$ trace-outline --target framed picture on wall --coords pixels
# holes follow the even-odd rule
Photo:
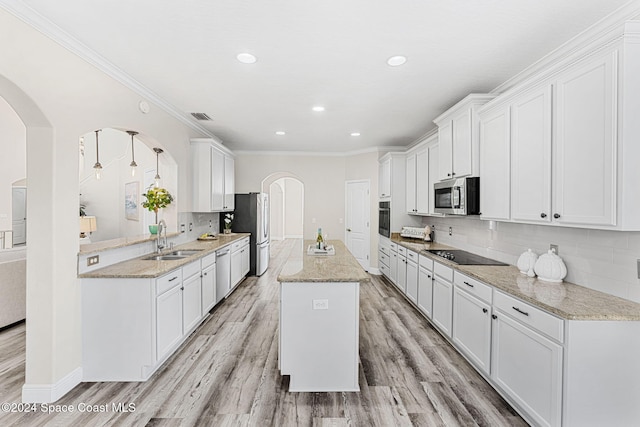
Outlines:
[[[139,181],[131,182],[125,184],[125,218],[128,220],[139,221]]]

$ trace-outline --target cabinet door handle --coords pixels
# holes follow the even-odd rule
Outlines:
[[[209,273],[207,273],[205,271],[204,276],[205,276]]]
[[[545,213],[541,213],[540,216],[542,218],[546,218],[547,216],[547,214]]]
[[[522,310],[517,307],[513,306],[512,308],[516,311],[524,315],[529,316],[529,313]]]
[[[184,287],[179,288],[182,290],[184,290]]]
[[[451,174],[451,176],[455,176],[456,175],[453,171]]]
[[[177,276],[174,277],[168,280],[170,282],[175,280],[179,277]]]
[[[430,280],[432,277],[431,275],[427,275],[427,276]]]
[[[450,173],[448,173],[447,176],[452,176],[452,174]]]
[[[463,283],[468,286],[472,288],[474,287],[474,285],[469,283],[465,281]]]
[[[497,319],[497,316],[495,314],[492,314],[492,319],[495,319],[493,320]]]
[[[558,213],[554,213],[553,217],[556,219],[560,218],[562,216]]]
[[[482,309],[483,313],[487,313],[488,311],[488,309],[486,308],[484,308]]]

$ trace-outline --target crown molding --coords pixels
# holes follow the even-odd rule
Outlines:
[[[188,127],[204,135],[219,141],[219,139],[203,126],[189,118],[186,114],[132,77],[121,69],[62,29],[54,23],[20,0],[0,0],[0,6],[14,16],[51,39],[69,51],[128,88],[155,105]]]
[[[238,150],[234,151],[235,155],[253,155],[276,156],[299,156],[322,157],[346,157],[363,154],[374,153],[385,153],[389,151],[405,150],[405,147],[400,147],[394,146],[390,147],[384,146],[380,146],[342,152],[321,152],[291,151],[277,151],[255,150]]]
[[[543,75],[554,69],[561,63],[566,63],[568,58],[574,58],[590,46],[601,45],[606,41],[621,36],[623,24],[628,21],[640,18],[640,0],[632,0],[627,3],[589,27],[526,68],[494,89],[489,93],[498,95],[524,82],[533,77]]]

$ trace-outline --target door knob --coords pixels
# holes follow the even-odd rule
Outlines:
[[[561,215],[558,213],[556,213],[552,216],[556,219],[560,218]]]
[[[547,214],[545,213],[541,213],[540,216],[542,218],[546,218]]]
[[[351,229],[349,228],[346,229],[347,232],[351,232]]]

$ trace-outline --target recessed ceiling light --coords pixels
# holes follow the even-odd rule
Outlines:
[[[359,132],[352,132],[350,135],[350,136],[355,137],[357,137],[361,135]]]
[[[276,131],[275,134],[279,136],[282,136],[286,134],[286,132],[282,131]]]
[[[387,62],[388,65],[394,67],[402,65],[406,63],[407,59],[405,56],[399,55],[397,56],[393,56],[388,59]]]
[[[321,106],[316,106],[312,107],[312,109],[314,112],[321,112],[325,111],[325,107]]]
[[[242,63],[249,64],[256,63],[257,59],[254,55],[247,53],[241,53],[237,55],[237,60]]]

